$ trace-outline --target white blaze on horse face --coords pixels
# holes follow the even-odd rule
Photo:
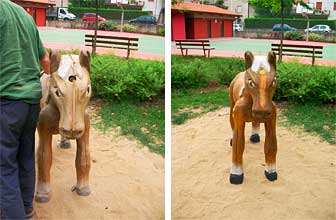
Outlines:
[[[266,72],[270,72],[270,63],[269,65],[268,60],[266,56],[255,56],[251,67],[251,70],[256,73],[259,73],[259,71],[261,68],[265,69]]]
[[[58,70],[58,75],[64,80],[66,80],[69,76],[74,75],[78,76],[81,80],[83,76],[83,71],[81,66],[79,62],[79,56],[77,55],[62,55],[62,57]],[[75,60],[75,64],[74,62]],[[75,71],[77,72],[74,72]]]
[[[231,174],[239,175],[243,174],[243,170],[241,165],[236,165],[232,163],[231,168]]]

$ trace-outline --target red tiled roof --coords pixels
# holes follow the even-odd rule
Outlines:
[[[185,11],[197,12],[210,13],[227,15],[236,16],[243,16],[232,11],[227,10],[217,7],[218,6],[209,5],[194,3],[184,2],[186,3],[178,3],[171,6],[172,10]]]
[[[35,3],[40,4],[51,5],[55,5],[55,3],[52,3],[47,0],[11,0],[17,3],[22,3],[20,2],[25,3]]]

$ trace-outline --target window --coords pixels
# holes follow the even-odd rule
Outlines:
[[[316,9],[319,9],[321,12],[322,8],[322,2],[316,2]]]
[[[334,2],[334,5],[333,10],[336,11],[336,2]]]
[[[60,13],[62,14],[66,14],[64,10],[62,9],[60,9]]]

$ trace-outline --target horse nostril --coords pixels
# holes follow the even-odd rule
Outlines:
[[[71,76],[70,75],[68,79],[70,82],[74,82],[72,81],[76,80],[76,76],[72,75]]]

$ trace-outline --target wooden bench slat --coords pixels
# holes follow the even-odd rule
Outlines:
[[[283,44],[283,47],[290,47],[305,48],[312,48],[319,49],[323,49],[323,46],[306,45],[297,45],[287,44]],[[272,47],[273,46],[279,47],[281,45],[279,44],[272,43]]]
[[[131,49],[132,50],[137,51],[138,49],[138,38],[122,37],[114,36],[98,35],[96,36],[96,40],[94,40],[94,35],[90,34],[86,34],[84,39],[85,43],[86,46],[90,46],[93,47],[93,43],[96,42],[96,47],[112,48],[117,49],[122,49],[127,50],[127,60],[129,57]]]
[[[127,47],[122,47],[116,46],[102,45],[97,44],[96,47],[112,48],[119,49],[127,49],[129,48]],[[132,50],[139,50],[136,48],[131,48],[131,47],[128,49]],[[92,46],[92,44],[86,44],[88,45],[84,45],[87,46]]]
[[[201,42],[208,43],[211,41],[207,40],[175,40],[175,42],[183,42],[181,43],[188,42],[198,42],[203,43]]]
[[[100,40],[96,40],[96,43],[100,43],[111,44],[123,45],[138,46],[138,43],[130,43],[126,42],[114,41],[108,41]],[[91,39],[89,40],[85,40],[85,42],[93,43],[95,41]]]
[[[313,58],[313,56],[312,55],[308,55],[296,54],[288,54],[284,53],[281,55],[286,56],[301,57],[306,57]],[[324,58],[321,56],[315,56],[315,58]],[[276,53],[276,55],[279,55],[279,53]]]
[[[97,38],[103,38],[110,39],[114,39],[127,40],[127,41],[129,40],[138,41],[138,38],[121,37],[117,36],[111,36],[101,35],[97,35]],[[85,37],[88,38],[93,38],[94,36],[95,35],[86,34]]]
[[[308,53],[312,54],[314,52],[316,54],[322,54],[322,51],[319,51],[315,50],[315,52],[312,50],[307,50],[291,49],[287,49],[283,48],[282,51],[285,52],[291,52],[304,53]],[[273,51],[278,51],[281,49],[277,48],[272,48]]]

